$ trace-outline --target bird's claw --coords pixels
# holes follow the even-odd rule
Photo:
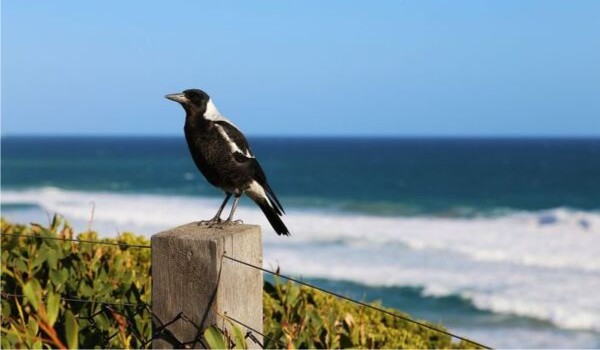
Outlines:
[[[220,221],[209,224],[208,225],[209,228],[213,228],[222,229],[226,227],[227,226],[239,224],[243,224],[243,221],[241,220],[224,220],[226,221],[218,220]]]
[[[212,226],[217,225],[223,222],[223,220],[217,217],[216,217],[209,220],[201,220],[198,222],[198,226],[203,226],[205,225],[209,227],[214,227]]]

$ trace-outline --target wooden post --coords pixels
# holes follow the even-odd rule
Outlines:
[[[181,347],[202,348],[199,338],[207,327],[215,325],[222,329],[229,328],[229,324],[218,314],[230,316],[262,333],[262,299],[263,279],[262,272],[222,257],[224,253],[231,257],[262,267],[262,240],[260,226],[250,225],[233,225],[222,228],[210,228],[191,223],[153,235],[151,240],[152,246],[152,292],[153,328],[161,334],[153,340],[152,348],[171,349]],[[259,348],[252,340],[246,339],[250,348]],[[238,325],[243,332],[248,331],[242,326]],[[255,334],[261,342],[263,338]]]

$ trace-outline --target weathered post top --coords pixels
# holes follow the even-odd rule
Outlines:
[[[156,317],[153,321],[154,330],[161,334],[153,340],[153,348],[202,348],[201,336],[207,327],[215,325],[222,329],[227,328],[229,324],[219,315],[227,315],[262,333],[262,297],[263,279],[262,272],[227,259],[223,258],[223,254],[257,266],[262,266],[262,240],[260,226],[250,225],[232,225],[221,228],[210,228],[194,222],[153,235],[151,240],[152,246],[152,308]],[[248,347],[260,347],[248,339]],[[244,331],[244,327],[237,325]]]

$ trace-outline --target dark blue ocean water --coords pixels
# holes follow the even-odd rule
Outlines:
[[[386,215],[405,215],[432,214],[456,216],[501,209],[535,210],[559,207],[567,207],[588,210],[600,209],[600,139],[399,139],[345,138],[250,138],[252,148],[265,169],[272,186],[288,205],[331,206],[340,209]],[[2,187],[6,189],[45,186],[54,186],[66,189],[190,195],[221,195],[201,178],[190,158],[184,140],[179,137],[99,137],[45,138],[3,137],[2,142]]]

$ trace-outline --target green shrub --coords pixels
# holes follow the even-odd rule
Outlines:
[[[152,336],[151,315],[144,306],[151,301],[150,250],[123,246],[77,243],[68,241],[9,236],[4,234],[33,235],[50,238],[74,238],[73,230],[66,222],[56,216],[48,228],[37,225],[15,225],[2,220],[1,261],[2,315],[1,326],[1,348],[77,348],[139,348],[152,346],[147,342]],[[450,337],[391,316],[383,314],[308,288],[288,283],[282,284],[277,279],[275,284],[265,283],[263,296],[264,314],[265,348],[342,348],[469,348],[470,344],[462,342],[453,342]],[[244,348],[246,344],[239,329],[232,326],[232,336],[211,327],[205,333],[205,338],[211,346]],[[80,239],[135,245],[150,245],[145,237],[126,233],[114,239],[99,239],[96,232],[85,232],[76,236]],[[133,304],[142,306],[106,305],[74,301],[68,298]]]
[[[76,302],[67,298],[124,303],[141,304],[150,302],[150,249],[128,248],[121,246],[83,244],[67,241],[9,236],[4,234],[18,234],[57,238],[73,238],[73,229],[56,215],[49,227],[14,225],[2,220],[1,260],[2,316],[1,328],[2,336],[1,344],[3,348],[41,348],[42,344],[55,348],[69,347],[96,348],[104,347],[117,348],[138,348],[144,345],[143,339],[151,337],[151,320],[147,311],[141,307]],[[131,244],[149,244],[145,238],[126,233],[115,239],[99,239],[95,232],[87,232],[77,235],[80,239]],[[7,295],[26,295],[21,298]]]
[[[283,284],[276,280],[275,286],[265,283],[263,303],[264,303],[264,327],[266,334],[290,348],[358,348],[377,349],[381,348],[404,349],[427,349],[474,348],[471,344],[464,342],[454,343],[451,337],[392,316],[342,300],[330,295],[302,286],[298,286],[290,282]],[[265,338],[266,347],[282,347]],[[387,311],[408,316],[388,307]],[[442,326],[429,324],[439,329],[445,330]]]

